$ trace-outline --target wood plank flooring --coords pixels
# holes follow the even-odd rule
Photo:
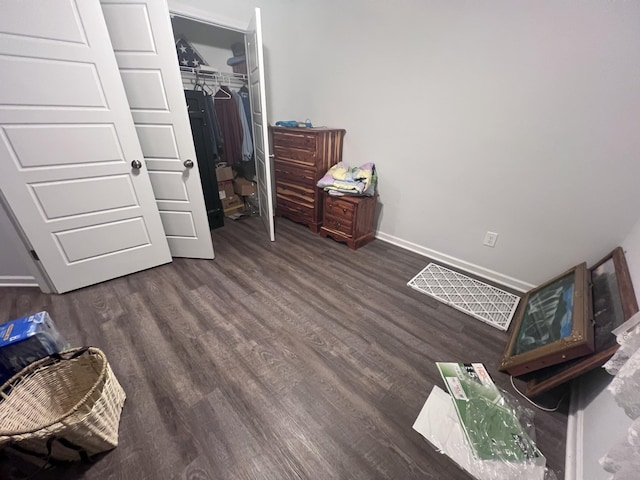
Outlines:
[[[429,260],[378,240],[353,253],[341,244],[311,233],[306,227],[278,218],[276,243],[267,242],[258,218],[232,222],[212,233],[217,258],[212,261],[177,259],[170,264],[63,295],[46,295],[33,288],[0,289],[0,322],[46,309],[73,345],[94,345],[104,350],[128,396],[121,419],[120,446],[89,467],[76,465],[38,474],[39,479],[154,480],[275,479],[466,479],[470,478],[410,428],[434,384],[442,386],[434,361],[484,362],[497,383],[510,392],[509,378],[496,370],[507,335],[409,288],[406,284]],[[566,410],[554,413],[536,412],[537,442],[559,479],[563,478],[566,420]],[[0,453],[0,479],[20,479],[33,471]]]

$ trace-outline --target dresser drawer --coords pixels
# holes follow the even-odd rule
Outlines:
[[[325,208],[325,214],[331,216],[348,221],[352,221],[354,214],[355,207],[352,203],[333,197],[326,195]]]
[[[297,131],[285,130],[273,130],[273,144],[282,147],[287,147],[315,152],[317,149],[317,135],[314,133],[309,133]]]
[[[276,214],[293,217],[297,220],[303,220],[305,219],[310,220],[313,218],[315,210],[313,206],[311,206],[304,202],[297,201],[293,198],[289,196],[276,194]]]
[[[306,187],[298,184],[286,182],[281,180],[276,180],[276,196],[278,200],[282,199],[299,204],[312,209],[315,207],[316,196],[315,195],[315,188]]]
[[[316,152],[296,149],[295,148],[283,147],[274,145],[273,150],[276,159],[284,160],[290,162],[292,162],[306,166],[315,167],[317,159],[316,156]]]
[[[315,188],[316,184],[316,178],[315,180],[316,173],[313,168],[307,168],[299,166],[296,166],[288,162],[283,162],[276,159],[274,162],[274,167],[276,178],[279,181],[292,184],[298,184],[304,186]]]
[[[337,217],[325,212],[323,220],[323,227],[329,229],[337,231],[343,233],[344,235],[351,236],[353,235],[353,225],[351,221],[342,217]]]

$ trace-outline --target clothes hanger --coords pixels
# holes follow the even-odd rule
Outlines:
[[[224,97],[218,96],[216,96],[216,99],[223,100],[228,100],[232,98],[232,95],[227,91],[221,88],[217,91],[220,92],[221,92],[225,95]],[[215,94],[217,95],[217,93]]]
[[[202,79],[202,86],[200,83],[200,77],[197,71],[195,73],[195,82],[193,90],[196,91],[199,89],[203,90],[204,92],[204,79]]]
[[[203,79],[203,89],[206,95],[212,96],[214,95],[214,91],[212,87]]]
[[[225,96],[226,97],[219,97],[221,96],[216,97],[217,99],[224,100],[228,100],[232,98],[232,96],[229,91],[222,88],[223,86],[229,88],[228,86],[223,83],[225,78],[224,75],[220,75],[219,79],[220,85],[218,91],[218,92],[222,92]]]

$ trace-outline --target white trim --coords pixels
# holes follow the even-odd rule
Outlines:
[[[577,480],[578,461],[577,446],[579,436],[577,432],[578,428],[578,421],[577,414],[571,413],[568,417],[567,425],[566,440],[565,465],[564,471],[565,473],[565,480]]]
[[[0,287],[39,287],[38,283],[33,276],[4,276],[0,275]]]
[[[566,444],[565,469],[565,480],[579,480],[583,478],[583,458],[584,420],[583,395],[581,394],[580,381],[573,381],[571,391],[571,400],[567,423]]]
[[[432,259],[462,270],[521,292],[525,292],[530,290],[535,287],[534,285],[494,271],[428,248],[382,232],[376,232],[376,238]]]

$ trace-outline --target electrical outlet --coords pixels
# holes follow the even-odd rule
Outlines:
[[[485,235],[483,244],[486,246],[493,248],[496,244],[498,236],[498,233],[487,231]]]

